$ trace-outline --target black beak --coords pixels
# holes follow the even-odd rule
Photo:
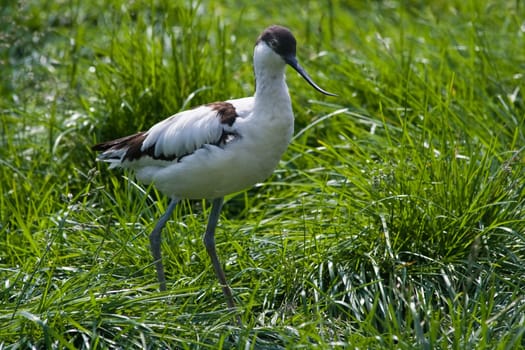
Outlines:
[[[288,64],[296,70],[308,83],[318,91],[326,95],[331,96],[337,96],[337,95],[326,91],[319,87],[310,77],[307,73],[299,64],[295,56],[293,55],[287,55],[289,56],[284,56],[283,58],[287,64]]]

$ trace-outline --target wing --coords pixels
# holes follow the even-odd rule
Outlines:
[[[235,123],[238,118],[243,118],[249,114],[253,105],[253,98],[243,98],[245,99],[232,100],[224,102],[216,102],[178,113],[154,125],[150,130],[92,146],[92,150],[103,151],[96,159],[110,163],[110,168],[119,167],[139,167],[143,164],[170,162],[175,162],[199,149],[205,145],[211,145],[222,146],[235,137],[236,133]],[[138,160],[142,162],[133,162]]]

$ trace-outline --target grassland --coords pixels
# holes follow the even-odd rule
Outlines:
[[[231,348],[488,349],[513,349],[525,346],[525,40],[525,4],[520,1],[379,1],[350,4],[343,1],[276,3],[258,0],[247,4],[237,1],[26,1],[4,3],[0,10],[0,304],[0,349],[52,348],[87,349],[176,348],[199,349]],[[203,201],[183,202],[166,228],[163,244],[169,291],[160,293],[148,248],[148,234],[168,201],[154,190],[136,183],[131,173],[111,171],[95,161],[89,145],[110,138],[136,132],[178,111],[207,102],[250,95],[254,88],[251,61],[253,42],[262,29],[273,22],[291,27],[299,41],[298,59],[324,89],[338,93],[338,98],[320,96],[289,69],[288,82],[296,116],[296,136],[278,169],[267,182],[227,198],[217,236],[218,251],[236,297],[244,327],[234,325],[235,314],[228,311],[201,240],[210,203]]]

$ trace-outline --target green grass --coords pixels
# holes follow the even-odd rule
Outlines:
[[[525,346],[525,105],[525,3],[474,0],[427,3],[423,1],[347,2],[335,1],[286,4],[201,1],[52,1],[8,3],[0,9],[0,67],[0,328],[0,348],[174,348],[207,349],[223,348],[512,349]],[[296,116],[296,136],[278,169],[267,182],[227,198],[217,237],[218,251],[236,298],[244,327],[236,327],[234,315],[228,311],[201,239],[210,205],[205,200],[182,203],[162,236],[169,291],[160,294],[149,251],[148,234],[168,202],[160,194],[135,182],[132,173],[109,171],[104,164],[97,164],[89,147],[96,142],[139,131],[180,110],[211,101],[246,96],[254,92],[251,57],[254,40],[263,28],[274,22],[289,26],[299,40],[298,59],[321,87],[339,94],[337,98],[321,96],[289,69],[288,82]]]

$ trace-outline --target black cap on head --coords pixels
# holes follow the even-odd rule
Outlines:
[[[284,27],[277,25],[272,25],[264,30],[262,34],[258,37],[257,43],[263,41],[278,54],[284,57],[285,56],[294,55],[295,57],[296,51],[296,40],[290,30]]]

